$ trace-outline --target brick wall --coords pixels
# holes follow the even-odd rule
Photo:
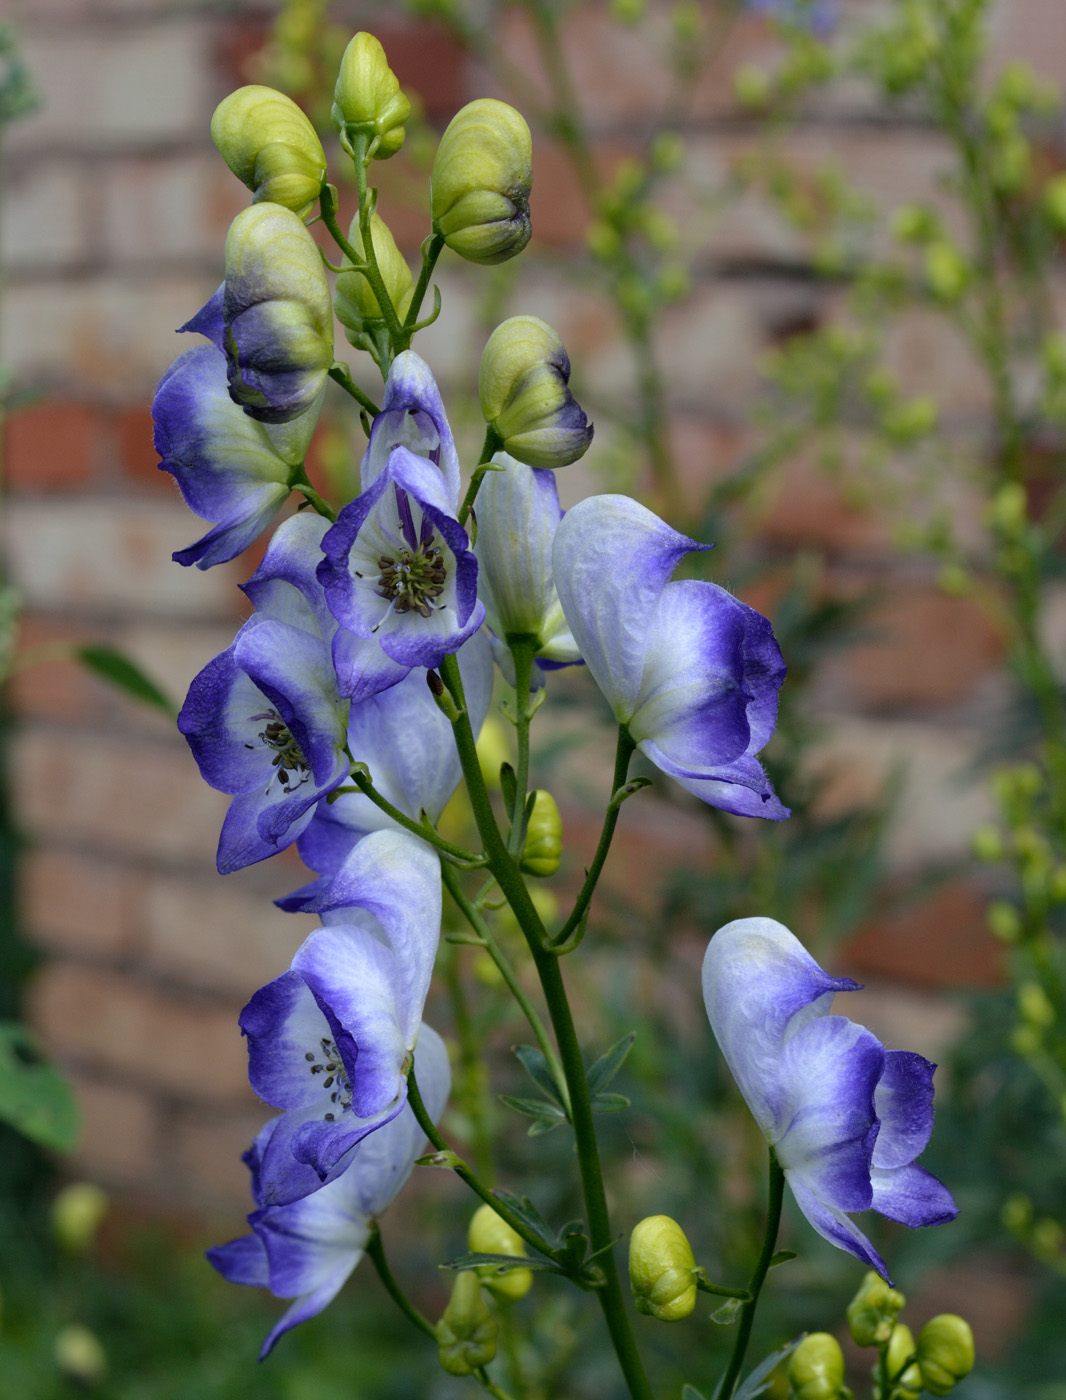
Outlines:
[[[26,643],[103,638],[125,649],[179,699],[193,674],[232,637],[242,563],[202,573],[174,566],[169,555],[200,533],[167,477],[156,472],[148,407],[156,379],[181,348],[173,333],[218,285],[225,229],[247,198],[208,143],[212,106],[241,79],[235,63],[258,43],[270,11],[151,0],[11,0],[43,107],[9,132],[2,240],[5,271],[3,356],[25,401],[6,426],[5,563],[26,604]],[[79,1165],[106,1181],[175,1200],[244,1202],[246,1183],[237,1157],[262,1117],[247,1088],[235,1014],[252,989],[283,969],[308,923],[274,911],[269,898],[296,883],[297,863],[283,860],[221,880],[212,861],[226,799],[206,787],[174,730],[62,660],[28,669],[12,688],[21,723],[13,771],[18,818],[29,842],[21,879],[26,930],[49,957],[31,989],[31,1015],[76,1084],[87,1121]],[[846,505],[828,481],[802,464],[785,473],[764,518],[763,544],[785,557],[801,547],[824,551],[841,592],[883,584],[877,636],[827,669],[815,691],[832,736],[819,759],[835,773],[827,801],[840,805],[873,794],[884,775],[902,763],[904,791],[889,848],[897,880],[906,883],[932,861],[961,854],[986,805],[979,788],[959,778],[1000,691],[998,641],[971,604],[942,596],[922,563],[900,564],[877,520]],[[807,277],[795,240],[756,200],[744,199],[711,228],[691,301],[670,314],[662,353],[678,408],[674,430],[689,484],[726,472],[752,438],[748,420],[759,356],[785,325],[819,320],[839,295]],[[909,917],[883,920],[851,949],[852,965],[880,982],[880,1030],[917,1018],[928,1048],[955,1025],[950,1012],[931,1015],[928,989],[997,975],[977,888],[958,884]],[[557,148],[537,141],[534,231],[520,302],[557,324],[592,399],[617,392],[629,370],[609,316],[593,295],[562,279],[545,252],[576,254],[585,228],[574,183]],[[597,3],[575,14],[568,42],[605,166],[633,147],[634,133],[662,105],[661,75],[638,32],[619,29]],[[794,153],[805,161],[832,154],[889,208],[933,189],[945,155],[923,132],[879,118],[844,94],[795,133]],[[715,178],[752,137],[730,103],[730,69],[768,54],[768,31],[756,20],[742,23],[721,63],[698,84],[687,160],[693,181]],[[403,83],[419,89],[432,117],[493,88],[455,49],[390,13],[380,32]],[[977,375],[935,322],[915,316],[900,329],[893,352],[906,384],[938,391],[954,418],[978,423],[986,409]],[[1024,56],[1044,75],[1066,81],[1066,36],[1056,0],[1002,0],[995,18],[996,58]],[[473,278],[451,264],[441,272],[449,317],[419,344],[446,382],[481,350]],[[543,81],[531,37],[518,11],[501,9],[507,51],[533,84]],[[571,497],[599,487],[591,466],[565,478]],[[399,213],[393,223],[413,253],[423,224]],[[402,156],[381,183],[403,180]],[[677,217],[697,217],[678,195]],[[375,25],[365,6],[352,25]]]

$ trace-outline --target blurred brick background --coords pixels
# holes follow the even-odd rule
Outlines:
[[[244,565],[185,572],[169,556],[207,529],[184,508],[170,478],[156,471],[149,407],[156,379],[183,347],[173,334],[219,284],[226,227],[248,198],[209,144],[212,107],[246,76],[239,63],[263,39],[271,8],[174,0],[9,0],[43,105],[9,130],[1,247],[6,274],[2,359],[28,398],[5,427],[4,565],[26,601],[26,643],[102,638],[124,648],[180,700],[193,674],[232,638]],[[206,787],[173,727],[58,660],[24,672],[13,689],[20,721],[12,772],[18,820],[28,840],[22,883],[25,930],[49,956],[31,989],[31,1015],[76,1084],[87,1121],[78,1164],[109,1183],[195,1203],[243,1204],[247,1185],[237,1157],[264,1116],[248,1092],[236,1012],[253,989],[283,969],[309,923],[274,911],[268,900],[300,880],[295,860],[219,878],[212,859],[226,799]],[[943,597],[922,562],[901,563],[874,519],[849,508],[820,475],[790,469],[765,521],[764,543],[787,559],[798,547],[823,551],[843,592],[877,581],[887,593],[875,638],[834,663],[815,688],[832,736],[821,759],[835,772],[831,799],[842,805],[872,793],[897,764],[905,788],[889,846],[896,880],[905,885],[932,863],[963,853],[987,800],[963,770],[1000,691],[998,640],[971,604]],[[727,471],[748,442],[759,355],[786,326],[820,321],[839,293],[811,278],[796,240],[754,200],[744,200],[717,224],[698,266],[694,297],[668,317],[665,360],[677,409],[675,433],[691,482]],[[942,989],[995,980],[994,946],[983,931],[982,891],[956,882],[912,914],[883,920],[852,945],[848,963],[874,987],[865,1018],[890,1039],[934,1051],[958,1020]],[[522,303],[556,324],[591,395],[617,385],[628,369],[604,306],[543,258],[581,249],[583,210],[560,152],[537,141],[533,244],[525,257]],[[841,95],[797,129],[792,148],[804,160],[833,155],[887,209],[931,191],[946,156],[924,131]],[[617,158],[664,96],[639,32],[618,29],[602,5],[586,5],[568,34],[581,93],[606,163]],[[435,121],[492,86],[438,34],[365,7],[342,17],[381,33],[402,83],[417,90]],[[692,175],[719,177],[753,134],[730,103],[729,71],[770,51],[766,26],[744,20],[721,64],[701,80],[688,134]],[[902,325],[892,355],[906,389],[937,392],[950,417],[981,427],[982,381],[940,326],[917,316]],[[1042,75],[1066,83],[1066,32],[1059,0],[1002,0],[995,13],[993,65],[1022,56]],[[457,364],[478,362],[482,333],[472,307],[477,283],[449,263],[441,272],[447,318],[418,343],[448,388]],[[538,60],[519,13],[505,11],[509,55],[537,83]],[[706,831],[675,811],[660,837],[699,858]],[[389,209],[412,255],[426,226]],[[624,860],[636,881],[656,863],[643,846]],[[567,491],[595,489],[595,478],[573,473]]]

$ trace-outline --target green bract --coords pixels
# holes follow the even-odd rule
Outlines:
[[[226,97],[215,110],[211,121],[211,138],[234,174],[253,191],[255,203],[263,201],[285,206],[303,219],[314,206],[326,176],[326,162],[322,145],[309,119],[289,97],[267,86],[247,85]]]
[[[446,128],[436,154],[430,181],[433,224],[450,248],[469,261],[482,264],[500,263],[523,251],[531,236],[529,201],[532,182],[532,148],[529,128],[522,115],[509,105],[494,99],[478,99],[461,109]]]
[[[357,345],[357,334],[373,328],[366,323],[382,323],[383,317],[377,299],[366,277],[361,272],[354,270],[346,258],[344,271],[336,278],[334,304],[337,317],[345,327],[348,340]],[[410,268],[397,247],[391,231],[375,211],[371,216],[371,238],[379,272],[401,323],[410,305],[414,284]],[[364,254],[364,248],[357,214],[352,222],[348,236],[349,241],[357,253]]]

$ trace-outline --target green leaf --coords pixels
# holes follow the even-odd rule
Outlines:
[[[448,1169],[452,1170],[466,1166],[465,1161],[454,1152],[450,1150],[441,1150],[416,1159],[415,1165]]]
[[[533,1270],[563,1272],[552,1260],[542,1256],[517,1256],[489,1253],[469,1252],[444,1263],[441,1267],[457,1271],[465,1271],[473,1269],[485,1269],[487,1274],[490,1270],[485,1266],[491,1266],[491,1274],[502,1275],[514,1270],[524,1268]]]
[[[506,1095],[499,1095],[500,1101],[522,1115],[533,1118],[551,1118],[553,1126],[565,1120],[565,1115],[560,1107],[555,1104],[544,1099],[536,1098],[525,1098]]]
[[[531,1137],[544,1135],[558,1127],[566,1120],[558,1117],[554,1119],[545,1117],[546,1118],[540,1118],[532,1122],[527,1130],[527,1135]]]
[[[797,1251],[785,1250],[779,1250],[771,1257],[768,1268],[773,1268],[788,1262],[798,1256]]]
[[[564,1102],[544,1054],[536,1047],[521,1045],[512,1047],[512,1051],[534,1082],[553,1100],[562,1107]]]
[[[122,653],[110,647],[102,645],[86,645],[74,649],[74,655],[85,667],[112,685],[144,703],[160,709],[172,718],[177,716],[177,706],[138,666]]]
[[[792,1353],[806,1334],[804,1333],[770,1355],[750,1372],[734,1394],[733,1400],[754,1400],[768,1389],[773,1373],[784,1359]]]
[[[27,1028],[18,1022],[2,1022],[0,1026],[0,1117],[27,1138],[55,1151],[68,1152],[76,1145],[80,1130],[80,1118],[77,1107],[67,1083],[56,1069],[42,1058],[35,1040]]]
[[[685,1384],[682,1389],[681,1400],[705,1400],[705,1397],[696,1388],[689,1384]]]
[[[617,1042],[591,1065],[586,1076],[590,1092],[594,1097],[600,1090],[605,1089],[621,1068],[631,1049],[636,1037],[636,1032],[632,1031]]]
[[[731,1325],[736,1322],[740,1310],[743,1305],[739,1299],[732,1298],[726,1300],[719,1308],[710,1315],[712,1321],[721,1325]]]
[[[536,1234],[547,1240],[558,1239],[556,1233],[548,1224],[536,1208],[527,1197],[519,1198],[512,1193],[498,1188],[491,1193],[508,1207],[510,1211],[520,1219],[532,1233]]]
[[[623,1111],[630,1106],[630,1099],[623,1095],[614,1093],[597,1094],[591,1099],[590,1104],[591,1110],[595,1113],[609,1113]]]

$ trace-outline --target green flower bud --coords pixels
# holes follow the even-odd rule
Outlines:
[[[105,1192],[95,1184],[87,1182],[75,1182],[62,1189],[53,1202],[51,1210],[51,1223],[53,1234],[60,1246],[73,1254],[84,1253],[90,1246],[109,1207],[109,1199]]]
[[[986,913],[989,930],[998,941],[1007,944],[1017,943],[1022,934],[1022,920],[1017,908],[1006,900],[995,900],[990,903]]]
[[[102,1380],[107,1370],[106,1354],[97,1337],[86,1327],[76,1324],[62,1327],[56,1336],[54,1346],[54,1359],[59,1370],[71,1380],[82,1386],[93,1387]]]
[[[519,866],[525,873],[544,878],[555,874],[559,866],[562,847],[562,827],[560,813],[554,798],[547,790],[537,789],[534,794],[534,805],[528,821],[526,837]]]
[[[211,121],[211,138],[234,174],[253,191],[254,201],[280,204],[303,218],[312,210],[326,176],[326,162],[321,142],[309,119],[289,97],[267,86],[248,84],[228,96],[217,106]]]
[[[969,279],[969,269],[961,253],[952,243],[942,239],[928,244],[925,256],[925,275],[930,289],[937,298],[946,302],[956,302],[962,294]]]
[[[891,1400],[918,1400],[922,1390],[923,1379],[916,1361],[905,1365],[915,1352],[914,1338],[910,1330],[905,1324],[897,1324],[889,1341],[886,1356],[888,1372],[894,1383],[890,1391]],[[889,1400],[889,1396],[881,1396],[878,1390],[874,1400]],[[880,1368],[876,1366],[874,1373],[876,1377]]]
[[[1066,233],[1066,173],[1060,173],[1052,178],[1045,187],[1042,196],[1045,211],[1057,231]]]
[[[434,228],[444,237],[446,244],[466,260],[481,264],[496,264],[521,253],[531,237],[529,202],[532,180],[532,144],[528,125],[517,110],[495,99],[477,99],[461,109],[447,126],[436,152],[431,177],[431,205]]]
[[[788,1376],[791,1388],[790,1400],[840,1400],[851,1393],[844,1387],[844,1358],[839,1344],[831,1334],[820,1332],[807,1335],[793,1353],[789,1361]]]
[[[1002,860],[1004,855],[1004,846],[1002,834],[996,826],[989,824],[983,824],[976,829],[972,839],[974,852],[978,859],[990,863]]]
[[[462,1271],[457,1274],[450,1301],[436,1328],[440,1363],[445,1371],[454,1376],[469,1376],[475,1369],[491,1362],[496,1354],[497,1325],[490,1313],[482,1295],[480,1281],[473,1271]]]
[[[472,1252],[510,1255],[519,1259],[526,1256],[525,1243],[513,1228],[488,1204],[484,1202],[471,1219],[468,1235],[468,1247]],[[494,1265],[484,1265],[476,1271],[486,1286],[501,1301],[516,1301],[529,1292],[533,1281],[532,1270],[518,1269],[496,1274]]]
[[[937,236],[940,230],[940,220],[937,212],[925,205],[911,204],[898,207],[892,215],[892,232],[899,241],[920,244],[927,243]]]
[[[969,1324],[958,1315],[942,1314],[931,1319],[920,1331],[916,1350],[922,1382],[932,1396],[946,1396],[973,1368],[975,1359],[974,1338]]]
[[[376,297],[366,277],[359,271],[347,270],[336,276],[334,306],[337,317],[345,328],[347,337],[353,345],[358,345],[358,336],[383,323],[383,317]],[[371,214],[371,237],[379,271],[401,323],[405,317],[412,298],[414,282],[409,266],[398,249],[390,229],[375,211]],[[348,240],[358,254],[365,255],[358,214],[351,223]],[[351,263],[345,258],[344,268],[351,269]]]
[[[678,1321],[690,1315],[695,1307],[697,1291],[694,1256],[685,1234],[674,1220],[664,1214],[645,1218],[633,1229],[629,1252],[629,1275],[636,1308],[640,1312],[668,1322]]]
[[[496,429],[505,451],[519,461],[538,468],[555,468],[570,464],[583,455],[592,439],[593,429],[569,390],[570,361],[559,337],[551,326],[535,316],[512,317],[496,328],[486,345],[479,370],[479,397],[485,422]]]
[[[847,1307],[846,1313],[849,1329],[856,1344],[863,1347],[884,1345],[889,1339],[896,1324],[896,1317],[905,1305],[905,1297],[873,1271],[867,1271],[858,1291]]]
[[[334,93],[331,119],[348,141],[357,133],[378,141],[374,155],[379,160],[387,159],[399,150],[405,139],[404,125],[411,112],[411,103],[401,90],[398,80],[390,68],[380,41],[371,33],[359,32],[350,41],[342,58]]]

